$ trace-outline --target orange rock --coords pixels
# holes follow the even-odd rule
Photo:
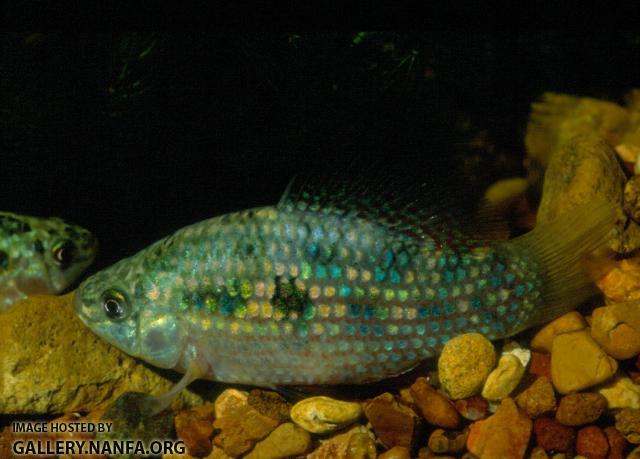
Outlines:
[[[524,410],[529,416],[533,418],[547,412],[553,411],[556,406],[556,402],[554,390],[548,378],[544,376],[539,376],[534,383],[516,397],[517,405]]]
[[[207,404],[183,411],[177,414],[174,421],[177,436],[184,441],[190,455],[196,457],[203,457],[211,453],[212,447],[211,437],[214,430],[213,425],[213,421],[215,417],[215,408],[213,403],[207,403]]]
[[[498,458],[509,459],[518,459],[523,458],[528,445],[532,427],[532,421],[518,409],[513,399],[507,398],[502,401],[495,414],[484,420],[478,421],[472,424],[467,442],[467,447],[470,452],[482,459]]]
[[[597,393],[573,393],[565,396],[560,400],[556,414],[556,420],[564,425],[573,426],[577,426],[587,424],[595,421],[603,414],[607,407],[607,401],[605,397]]]
[[[279,425],[278,421],[260,414],[255,408],[245,405],[232,410],[214,421],[213,428],[220,431],[214,438],[214,444],[224,450],[227,455],[234,456],[238,456],[250,450],[258,441],[263,439]]]
[[[364,412],[372,427],[377,437],[385,448],[391,448],[395,446],[401,446],[411,449],[413,445],[420,419],[414,411],[410,408],[397,402],[393,395],[389,393],[385,393],[365,402],[363,406]]]
[[[624,451],[626,447],[627,443],[622,434],[613,426],[609,426],[604,429],[604,432],[607,438],[609,446],[609,452],[606,459],[624,459]]]
[[[598,281],[597,285],[612,302],[617,303],[640,299],[640,258],[636,257],[622,260],[616,263],[616,267]]]
[[[456,409],[464,418],[472,421],[476,421],[485,418],[488,412],[488,401],[478,396],[465,399],[460,399],[455,401],[455,405]]]
[[[534,351],[551,353],[553,341],[557,335],[583,329],[587,327],[587,323],[580,313],[576,311],[571,311],[546,324],[542,329],[538,331],[531,341],[531,347]]]
[[[592,314],[592,319],[591,334],[594,339],[605,351],[609,355],[620,360],[631,358],[640,354],[640,302],[628,302],[626,303],[621,303],[595,309]]]
[[[580,455],[584,456],[590,459],[606,459],[609,448],[608,440],[603,431],[598,426],[590,426],[580,429],[578,432],[576,444],[576,452]]]
[[[531,362],[528,372],[537,376],[546,376],[550,381],[551,377],[551,358],[549,354],[533,351],[531,358]]]
[[[439,427],[450,429],[454,429],[458,427],[460,423],[460,417],[454,406],[450,400],[442,394],[438,392],[428,383],[426,378],[418,378],[411,387],[411,394],[422,416],[430,423]]]

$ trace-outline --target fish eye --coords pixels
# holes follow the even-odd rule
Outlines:
[[[75,257],[76,249],[74,242],[68,241],[62,241],[58,243],[54,246],[52,250],[53,258],[54,262],[58,265],[63,269],[69,266]]]
[[[102,306],[106,316],[110,319],[117,320],[123,319],[126,315],[127,311],[127,299],[123,293],[115,289],[110,289],[103,293],[102,298]]]

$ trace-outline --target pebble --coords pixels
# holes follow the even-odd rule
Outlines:
[[[467,398],[479,393],[487,377],[496,364],[496,354],[492,343],[479,333],[469,333],[457,336],[448,341],[444,347],[438,361],[438,373],[442,387],[453,400]]]
[[[490,373],[485,382],[482,392],[482,397],[491,400],[501,400],[509,396],[519,383],[525,371],[525,367],[522,364],[519,358],[511,354],[500,356],[497,367]]]
[[[359,403],[342,401],[323,396],[317,396],[302,400],[294,405],[291,409],[290,415],[292,420],[301,427],[310,432],[320,434],[332,432],[353,423],[359,419],[362,414],[362,409]]]
[[[239,456],[251,450],[256,443],[263,439],[273,431],[278,425],[278,421],[263,415],[254,408],[247,405],[242,405],[232,410],[226,411],[224,416],[216,419],[213,424],[213,428],[220,431],[214,438],[214,444],[224,450],[227,455],[234,456]]]
[[[512,355],[518,358],[522,366],[526,368],[531,360],[532,352],[531,350],[521,345],[516,341],[508,341],[502,348],[502,356],[507,355]]]
[[[393,395],[389,393],[384,393],[370,400],[366,401],[363,405],[364,412],[372,427],[378,439],[385,448],[390,448],[397,446],[412,448],[414,441],[416,437],[420,419],[416,413],[409,407],[402,404],[398,403]]]
[[[252,389],[247,398],[247,403],[262,414],[280,422],[286,422],[290,419],[289,414],[290,414],[291,406],[281,395],[275,392],[258,389]]]
[[[581,314],[576,311],[571,311],[546,324],[541,330],[536,333],[531,342],[531,347],[533,351],[551,353],[553,342],[555,337],[560,334],[574,331],[581,330],[587,327],[587,323]]]
[[[215,407],[215,418],[222,418],[228,412],[236,408],[247,405],[248,393],[240,390],[230,388],[223,391],[216,399],[214,403]]]
[[[617,378],[598,389],[598,393],[605,397],[607,400],[609,409],[626,408],[640,408],[640,385],[634,383],[630,378],[623,376],[618,376]]]
[[[556,400],[554,390],[548,378],[544,376],[540,376],[526,389],[517,396],[516,401],[519,407],[525,411],[532,419],[546,413],[553,411],[556,407]]]
[[[587,328],[576,331],[557,335],[553,342],[551,357],[551,374],[553,384],[557,391],[563,394],[581,390],[596,385],[609,379],[616,373],[618,365],[616,360],[608,356],[592,338]]]
[[[466,441],[468,436],[468,428],[461,431],[446,431],[442,429],[436,429],[429,435],[428,444],[429,449],[436,453],[458,453],[463,451],[466,445]]]
[[[595,283],[608,299],[613,303],[621,303],[640,299],[640,257],[634,257],[621,260],[617,262],[615,268],[611,270],[604,276]]]
[[[349,440],[347,454],[347,459],[377,459],[377,449],[374,440],[366,433],[354,433]]]
[[[404,447],[397,446],[392,448],[378,456],[378,459],[411,459],[410,450]]]
[[[590,459],[606,459],[609,448],[609,444],[606,436],[602,430],[596,426],[587,426],[579,430],[577,435],[576,448],[577,453]]]
[[[640,332],[633,325],[640,326],[640,303],[634,302],[632,303],[622,303],[594,309],[592,313],[591,334],[594,339],[605,351],[609,355],[620,360],[628,359],[640,354]]]
[[[548,451],[559,451],[564,452],[570,450],[574,444],[576,435],[573,428],[558,423],[555,419],[548,417],[540,417],[535,420],[533,424],[537,445]]]
[[[455,407],[462,417],[468,420],[475,421],[483,419],[486,417],[489,409],[489,404],[486,400],[478,396],[465,399],[455,400]]]
[[[190,455],[197,457],[203,457],[208,455],[212,449],[212,443],[211,438],[214,430],[213,425],[213,421],[215,418],[215,408],[213,403],[207,403],[206,404],[187,410],[179,412],[174,419],[174,423],[177,436],[184,441]]]
[[[609,446],[609,451],[607,459],[624,459],[624,451],[626,448],[627,443],[623,436],[614,426],[609,426],[604,429],[604,432],[607,438]]]
[[[460,417],[452,402],[443,395],[434,389],[428,382],[426,378],[418,378],[410,388],[412,396],[420,413],[429,423],[439,427],[450,429],[454,429],[458,427],[460,423]]]
[[[482,458],[488,458],[519,459],[523,457],[528,445],[532,427],[532,421],[518,409],[514,401],[507,397],[501,403],[495,414],[484,420],[474,422],[471,426],[467,442],[467,449],[473,454]]]
[[[531,360],[531,364],[528,371],[531,374],[538,376],[544,376],[551,380],[551,361],[550,354],[537,352],[532,352]]]
[[[533,448],[529,457],[529,459],[549,459],[549,457],[545,450],[541,447],[537,446],[538,447]]]
[[[573,393],[565,396],[560,400],[556,413],[556,420],[564,425],[571,426],[578,426],[594,422],[603,414],[607,407],[607,401],[605,397],[597,393]]]
[[[640,444],[640,409],[624,408],[615,414],[615,427],[624,437],[629,442],[635,444]]]
[[[355,425],[344,433],[338,434],[323,442],[322,442],[320,446],[307,456],[307,459],[349,459],[351,438],[355,435],[360,434],[364,434],[371,437],[371,433],[365,426],[359,425]],[[363,440],[354,440],[354,446]]]
[[[262,441],[258,442],[252,451],[247,455],[243,457],[246,459],[282,459],[302,455],[310,450],[312,443],[311,435],[305,430],[292,423],[288,422],[280,425],[274,430]]]

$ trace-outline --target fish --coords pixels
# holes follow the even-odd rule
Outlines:
[[[241,210],[189,225],[84,280],[75,293],[74,308],[79,319],[101,338],[130,355],[159,367],[185,373],[173,389],[157,398],[159,410],[193,379],[203,378],[221,382],[270,387],[367,383],[402,374],[440,353],[447,341],[458,334],[478,332],[495,341],[552,319],[569,310],[594,293],[593,282],[582,266],[581,257],[605,245],[615,219],[610,204],[590,203],[512,240],[483,242],[448,218],[435,216],[432,210],[395,205],[373,195],[357,196],[288,191],[277,205]]]
[[[6,310],[20,300],[32,295],[41,294],[56,294],[61,293],[75,282],[94,260],[97,250],[97,240],[91,232],[81,227],[64,221],[58,217],[46,218],[22,215],[8,212],[0,212],[0,312]]]

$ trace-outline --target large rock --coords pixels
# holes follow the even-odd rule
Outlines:
[[[571,211],[576,207],[597,200],[607,201],[616,212],[616,234],[609,245],[617,252],[628,252],[635,248],[630,246],[630,236],[624,232],[627,218],[623,212],[623,194],[626,178],[613,149],[604,139],[595,135],[584,134],[571,140],[552,156],[544,177],[543,193],[536,220],[540,224],[555,220],[558,216]]]
[[[72,293],[62,297],[48,296],[39,296],[27,299],[0,315],[0,334],[2,341],[0,348],[0,414],[42,414],[72,412],[87,412],[105,408],[125,392],[140,392],[154,395],[166,392],[173,386],[179,375],[172,373],[173,381],[151,367],[129,356],[102,340],[94,334],[77,319],[72,307]],[[174,410],[203,403],[203,398],[190,390],[184,390],[173,404]]]
[[[591,334],[594,339],[601,345],[608,355],[620,360],[628,359],[640,354],[640,302],[634,301],[635,302],[621,303],[595,309],[592,314]]]

